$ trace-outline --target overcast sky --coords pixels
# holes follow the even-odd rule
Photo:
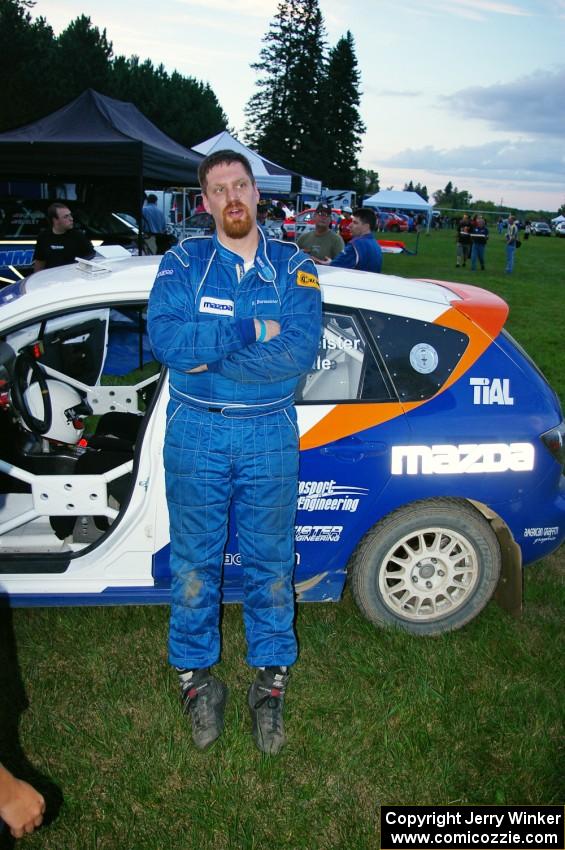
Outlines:
[[[556,210],[565,200],[565,0],[320,0],[330,47],[349,29],[354,36],[362,79],[362,116],[367,127],[360,165],[379,171],[381,187],[402,189],[406,181],[423,182],[431,193],[451,180],[460,189],[467,189],[474,197],[523,208]],[[76,15],[87,14],[98,28],[105,28],[117,54],[134,55],[210,83],[234,130],[243,129],[243,107],[254,90],[255,74],[251,69],[277,7],[277,0],[169,0],[162,4],[144,0],[37,0],[33,14],[44,16],[58,34]],[[305,66],[305,73],[317,73]]]

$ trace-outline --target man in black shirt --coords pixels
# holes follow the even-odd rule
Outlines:
[[[34,272],[73,263],[76,257],[88,259],[93,258],[95,251],[90,241],[81,231],[73,229],[74,223],[72,214],[64,203],[57,201],[50,205],[47,211],[47,216],[50,228],[39,233],[34,254]]]

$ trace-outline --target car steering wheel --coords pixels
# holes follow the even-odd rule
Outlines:
[[[34,433],[41,435],[45,434],[50,428],[52,423],[52,407],[48,384],[45,373],[39,362],[32,357],[27,351],[23,351],[17,356],[14,366],[14,376],[11,391],[11,398],[14,406],[28,428]],[[34,381],[39,385],[43,407],[43,418],[38,418],[32,415],[25,398],[25,393]]]

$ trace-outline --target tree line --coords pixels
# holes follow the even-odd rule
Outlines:
[[[361,82],[353,36],[349,31],[330,49],[318,0],[281,0],[263,42],[258,61],[251,65],[257,73],[256,90],[246,105],[245,141],[260,153],[278,164],[319,180],[329,188],[354,189],[360,197],[379,192],[379,174],[373,170],[360,168],[358,160],[365,128],[360,112]],[[0,103],[0,132],[40,119],[72,100],[89,87],[109,96],[134,103],[146,117],[179,143],[190,147],[227,128],[229,121],[211,87],[192,76],[187,77],[136,56],[115,55],[105,29],[99,30],[86,15],[78,16],[57,37],[45,17],[32,18],[35,0],[0,0],[0,49],[3,61],[2,96]],[[503,213],[512,209],[481,200],[473,201],[470,193],[449,183],[432,194],[436,205],[445,209],[478,209]],[[427,187],[410,180],[403,188],[429,199]],[[539,211],[528,216],[546,217],[550,213]],[[565,215],[565,203],[558,212]]]
[[[511,213],[518,213],[521,218],[532,220],[548,220],[553,214],[546,210],[518,210],[514,207],[480,199],[474,200],[472,194],[466,190],[459,190],[450,180],[444,188],[433,193],[433,197],[436,207],[446,210],[456,210],[479,211],[490,214],[494,217],[505,216]],[[561,214],[565,214],[565,205],[562,206]]]
[[[8,130],[44,117],[72,100],[89,87],[116,99],[132,102],[164,132],[183,145],[190,147],[226,128],[227,118],[210,86],[192,77],[185,77],[175,71],[169,75],[162,64],[155,67],[150,60],[141,61],[139,57],[114,56],[112,44],[105,31],[93,25],[89,17],[82,15],[74,19],[57,37],[44,17],[32,18],[33,0],[0,0],[0,53],[3,62],[2,95],[0,102],[0,131]]]
[[[317,0],[281,0],[258,59],[252,66],[258,72],[257,89],[246,106],[245,141],[263,155],[281,165],[321,181],[332,188],[355,189],[361,194],[378,191],[378,173],[359,169],[358,158],[365,128],[360,116],[360,77],[352,33],[347,32],[332,49],[328,49],[323,19]],[[35,0],[0,0],[0,49],[3,60],[3,87],[0,105],[0,132],[24,125],[53,112],[90,88],[117,99],[135,103],[142,113],[176,141],[190,147],[226,129],[229,121],[210,85],[135,56],[115,55],[106,30],[97,28],[86,14],[76,17],[57,37],[45,17],[32,17]]]

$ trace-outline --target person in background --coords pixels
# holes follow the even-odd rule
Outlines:
[[[167,224],[164,214],[157,205],[158,199],[155,194],[149,194],[142,210],[142,228],[145,235],[145,242],[150,253],[153,254],[163,254],[168,247]]]
[[[489,231],[482,216],[478,216],[474,224],[471,229],[471,270],[476,271],[477,261],[480,263],[481,270],[485,270],[485,250],[489,235]]]
[[[91,259],[95,255],[95,250],[89,239],[79,230],[74,228],[74,218],[66,204],[60,201],[55,201],[47,208],[48,229],[40,232],[38,235],[34,255],[33,268],[34,272],[74,263],[77,258]]]
[[[301,234],[297,239],[298,246],[315,260],[333,260],[344,248],[344,242],[340,235],[330,229],[332,210],[331,206],[322,202],[317,205],[314,217],[314,230]]]
[[[0,763],[0,819],[4,821],[10,829],[13,838],[20,838],[27,834],[31,833],[42,824],[45,808],[45,801],[42,795],[26,782],[15,777]]]
[[[257,207],[257,226],[264,232],[266,237],[269,238],[268,229],[266,223],[268,216],[270,206],[268,201],[259,200]]]
[[[459,223],[457,229],[457,246],[456,267],[462,266],[465,267],[470,255],[471,243],[471,238],[470,234],[471,230],[471,223],[468,214],[465,213]]]
[[[506,260],[505,273],[509,274],[513,272],[515,251],[517,246],[518,238],[518,227],[514,216],[509,215],[508,219],[506,235],[505,239],[506,243]]]
[[[346,245],[353,237],[351,230],[352,218],[352,208],[348,206],[344,206],[341,211],[342,215],[338,227],[338,231],[344,242]]]
[[[343,268],[355,269],[363,271],[380,272],[382,267],[382,251],[374,236],[374,232],[376,228],[376,216],[373,210],[368,208],[358,208],[353,211],[351,227],[352,238],[341,253],[332,260],[317,260],[318,263]]]

